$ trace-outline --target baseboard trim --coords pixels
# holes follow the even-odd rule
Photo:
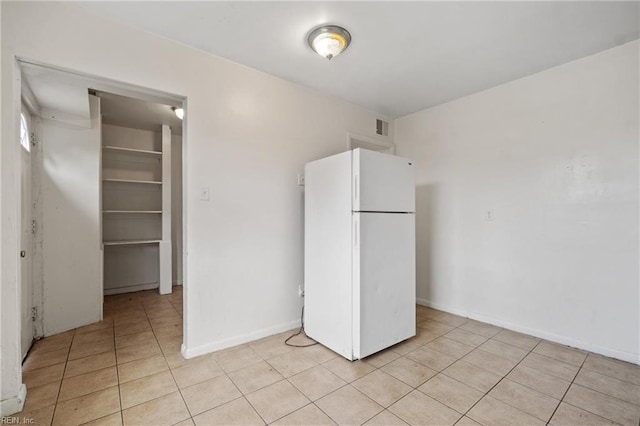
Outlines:
[[[159,288],[159,283],[149,283],[147,284],[142,284],[123,287],[114,288],[108,289],[104,289],[104,295],[111,295],[120,294],[139,291],[154,289]]]
[[[586,342],[566,336],[548,332],[543,330],[521,326],[517,324],[504,320],[491,317],[477,313],[453,308],[421,298],[416,298],[417,304],[422,306],[429,307],[472,319],[494,325],[514,331],[530,335],[560,344],[580,349],[635,364],[640,365],[640,355],[617,350],[599,345]]]
[[[181,347],[181,352],[184,358],[188,359],[213,352],[246,343],[299,327],[301,324],[300,319],[280,324],[275,326],[238,336],[209,343],[191,348],[187,348],[183,343]]]
[[[22,411],[26,398],[27,393],[27,389],[25,384],[21,384],[17,395],[7,399],[0,401],[0,417],[6,417],[11,415]]]

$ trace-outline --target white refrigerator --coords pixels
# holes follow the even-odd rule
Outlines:
[[[305,169],[304,324],[307,335],[327,347],[350,360],[361,359],[415,335],[415,181],[412,160],[362,149],[356,149],[305,164]]]

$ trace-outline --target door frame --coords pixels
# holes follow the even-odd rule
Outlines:
[[[3,125],[0,131],[0,211],[0,243],[2,247],[0,251],[0,279],[2,290],[1,304],[2,312],[1,332],[3,349],[2,354],[3,388],[7,393],[7,399],[0,401],[0,416],[8,415],[22,410],[26,396],[26,388],[21,379],[21,324],[20,250],[20,175],[21,163],[19,139],[20,131],[21,91],[21,78],[20,69],[16,56],[3,50],[2,54],[3,70],[1,77],[3,86],[2,107],[2,119]]]
[[[22,146],[21,133],[19,142],[20,160],[20,192],[19,196],[20,220],[20,294],[22,307],[20,317],[21,339],[21,355],[23,360],[29,351],[36,336],[33,311],[34,306],[34,291],[33,268],[34,250],[35,246],[33,222],[34,218],[33,203],[33,173],[32,142],[34,136],[32,114],[24,102],[21,102],[20,121],[20,134],[22,130],[22,117],[25,117],[27,132],[27,143],[28,149]],[[26,340],[27,330],[31,341]]]
[[[376,138],[349,132],[347,134],[347,147],[349,151],[356,148],[363,148],[373,150],[379,152],[395,155],[395,145],[390,138]]]
[[[43,264],[42,241],[43,236],[41,231],[42,219],[42,206],[40,198],[41,192],[41,180],[42,170],[38,165],[42,163],[42,150],[40,126],[42,111],[32,91],[24,79],[21,81],[21,101],[31,115],[31,148],[30,152],[31,162],[31,190],[33,230],[31,275],[32,283],[32,306],[37,310],[33,323],[35,340],[44,337],[43,307],[44,289]]]

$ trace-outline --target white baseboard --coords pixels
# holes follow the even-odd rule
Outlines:
[[[183,344],[181,347],[181,352],[184,358],[187,359],[224,349],[263,338],[272,335],[296,328],[301,326],[300,319],[292,321],[250,333],[221,340],[194,347],[188,348]]]
[[[491,317],[477,313],[453,308],[433,302],[429,300],[420,298],[415,298],[418,305],[429,307],[490,324],[550,341],[564,345],[573,347],[620,360],[640,365],[640,355],[626,352],[583,341],[570,337],[553,333],[538,329],[521,326],[508,321]]]
[[[437,309],[426,299],[420,298],[416,298],[416,303],[421,306],[430,307]]]
[[[19,412],[22,411],[25,402],[27,391],[25,384],[22,384],[20,387],[17,395],[7,399],[0,401],[0,417],[6,417]]]
[[[146,284],[134,285],[130,286],[108,289],[104,289],[104,295],[112,295],[138,291],[154,289],[159,288],[159,283],[150,283]]]
[[[173,280],[172,285],[177,286],[181,286],[183,285],[182,281],[174,281]]]

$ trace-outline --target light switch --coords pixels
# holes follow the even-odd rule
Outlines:
[[[304,186],[305,184],[305,179],[304,174],[300,173],[298,175],[298,185],[300,186]]]
[[[200,200],[205,201],[209,201],[209,187],[207,186],[202,186],[200,189],[200,197],[199,195]]]

